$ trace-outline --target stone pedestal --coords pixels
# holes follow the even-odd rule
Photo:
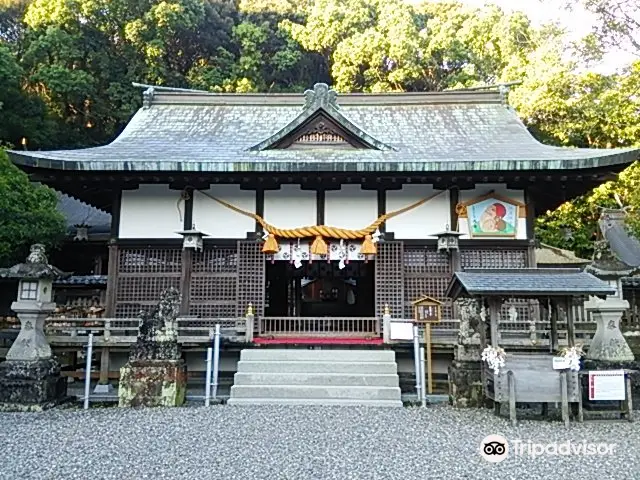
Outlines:
[[[633,353],[621,331],[619,325],[623,312],[629,307],[629,303],[619,298],[612,297],[604,300],[598,299],[593,299],[585,303],[585,307],[590,313],[597,326],[596,332],[583,362],[584,371],[595,370],[613,370],[626,369],[639,371],[631,375],[631,384],[634,407],[639,409],[640,396],[640,362],[635,361]],[[609,410],[615,402],[608,402],[604,401],[592,402],[588,401],[588,377],[583,375],[582,382],[584,396],[583,400],[585,409],[596,410]]]
[[[587,359],[608,362],[633,362],[635,358],[621,331],[619,326],[622,315],[629,306],[627,301],[617,298],[607,298],[606,300],[594,299],[585,303],[585,308],[590,311],[593,319],[597,325],[596,332],[593,339],[590,344],[586,357]]]
[[[484,406],[484,392],[481,373],[482,366],[480,362],[466,362],[454,361],[448,370],[449,378],[449,392],[450,404],[457,408],[479,408]]]
[[[119,407],[171,407],[180,406],[185,402],[187,379],[187,372],[186,363],[182,360],[131,360],[120,370]]]
[[[48,302],[25,302],[17,301],[12,304],[11,308],[16,312],[21,323],[21,329],[17,337],[7,354],[6,361],[0,364],[0,410],[21,411],[40,411],[58,405],[67,399],[66,391],[67,387],[66,379],[60,376],[60,366],[56,360],[52,358],[52,352],[44,334],[44,323],[46,318],[55,308],[55,304]]]
[[[0,364],[0,411],[41,411],[56,406],[67,399],[67,388],[66,379],[60,376],[60,366],[53,358],[28,361],[20,360],[10,360]]]
[[[449,382],[449,390],[450,404],[455,407],[460,408],[478,408],[484,406],[484,391],[481,372],[482,372],[481,354],[479,345],[463,345],[459,344],[454,346],[454,360],[448,370]]]
[[[148,313],[142,312],[137,340],[130,350],[129,362],[120,370],[119,407],[173,407],[181,405],[185,402],[187,378],[187,367],[181,355],[178,339],[178,329],[177,320],[180,304],[180,296],[176,289],[170,288],[162,293],[158,306]]]

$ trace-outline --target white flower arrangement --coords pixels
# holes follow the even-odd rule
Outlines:
[[[573,347],[566,348],[561,351],[560,355],[567,360],[569,364],[569,368],[574,371],[580,371],[580,360],[584,353],[582,349],[582,345],[577,345]]]
[[[495,375],[499,375],[500,369],[505,367],[506,356],[506,352],[502,348],[498,347],[488,346],[482,352],[481,357],[482,361],[486,361],[490,369],[492,369]]]

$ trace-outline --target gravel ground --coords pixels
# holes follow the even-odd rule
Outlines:
[[[263,479],[319,480],[384,479],[415,480],[436,479],[486,479],[549,480],[565,478],[584,480],[640,480],[640,424],[621,422],[592,422],[573,424],[567,430],[559,422],[523,421],[513,429],[505,419],[495,418],[490,410],[455,410],[447,406],[395,409],[320,407],[245,407],[214,406],[171,409],[144,409],[94,408],[88,411],[70,409],[31,414],[0,414],[0,479],[46,479]],[[489,434],[502,434],[512,445],[515,439],[537,443],[570,442],[617,443],[614,455],[563,456],[545,455],[535,458],[510,454],[502,463],[488,463],[479,453],[481,440]]]

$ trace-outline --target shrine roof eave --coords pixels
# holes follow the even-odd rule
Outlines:
[[[558,297],[605,296],[615,294],[615,289],[603,281],[592,275],[579,269],[567,269],[551,268],[547,269],[526,268],[522,269],[505,269],[499,270],[471,269],[455,273],[447,289],[446,296],[455,299],[470,296],[495,297],[534,298],[550,296]]]
[[[295,158],[279,153],[245,152],[243,159],[230,161],[213,159],[204,161],[193,160],[191,156],[163,159],[161,154],[138,157],[128,155],[126,151],[114,151],[108,155],[91,151],[107,147],[95,147],[90,149],[42,152],[36,151],[8,151],[11,162],[22,167],[69,172],[141,172],[222,173],[333,173],[350,172],[387,174],[400,173],[429,173],[535,171],[551,173],[572,170],[586,171],[598,168],[624,168],[640,158],[640,149],[615,149],[605,150],[583,149],[559,149],[556,155],[548,155],[544,158],[463,158],[454,156],[436,159],[402,158],[402,152],[380,152],[366,151],[345,153],[325,150],[298,152]]]

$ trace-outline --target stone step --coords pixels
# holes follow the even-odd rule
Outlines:
[[[331,361],[356,362],[395,362],[395,352],[392,350],[350,350],[328,349],[266,349],[244,349],[241,353],[240,361]]]
[[[267,399],[280,400],[301,399],[316,400],[322,405],[328,400],[351,400],[356,401],[368,400],[372,401],[377,400],[400,401],[401,396],[400,387],[360,386],[331,386],[287,385],[233,385],[231,389],[230,401],[234,399]]]
[[[281,373],[285,374],[290,373],[333,373],[340,374],[344,373],[357,374],[397,374],[397,364],[393,362],[353,362],[329,361],[247,361],[241,360],[237,365],[237,373]]]
[[[399,377],[395,374],[347,374],[325,373],[305,373],[236,373],[234,379],[234,385],[239,386],[256,385],[260,386],[275,385],[285,385],[296,386],[300,385],[311,386],[336,386],[359,387],[373,386],[386,387],[399,387]]]
[[[227,401],[227,405],[240,407],[244,406],[267,405],[313,406],[352,406],[375,407],[403,407],[402,401],[398,400],[366,400],[360,399],[356,400],[346,399],[284,399],[262,398],[231,398]]]

